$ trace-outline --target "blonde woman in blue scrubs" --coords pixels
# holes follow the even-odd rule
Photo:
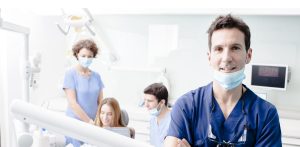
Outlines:
[[[80,40],[73,46],[72,50],[74,55],[78,61],[77,65],[66,72],[64,80],[63,88],[67,96],[68,103],[68,107],[66,111],[66,115],[84,122],[94,124],[93,120],[94,120],[96,116],[97,108],[103,97],[103,90],[104,86],[100,76],[97,72],[91,70],[89,67],[96,56],[98,52],[98,48],[94,41],[86,39],[88,40]],[[80,147],[83,142],[66,136],[66,144],[71,144],[75,147]]]

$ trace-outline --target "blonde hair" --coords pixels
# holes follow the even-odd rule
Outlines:
[[[124,127],[126,126],[122,125],[121,118],[121,110],[118,102],[115,98],[111,97],[107,98],[106,98],[101,101],[98,107],[96,116],[95,121],[95,125],[98,126],[103,127],[103,123],[102,123],[100,118],[101,110],[102,106],[105,104],[109,105],[114,111],[113,112],[113,126],[111,127]]]

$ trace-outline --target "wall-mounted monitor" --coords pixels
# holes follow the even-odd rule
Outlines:
[[[258,64],[254,64],[252,65],[251,78],[251,85],[254,86],[266,88],[271,89],[282,90],[286,90],[288,78],[288,66],[286,65],[266,65]]]

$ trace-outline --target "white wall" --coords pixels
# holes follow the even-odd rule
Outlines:
[[[207,61],[207,36],[206,31],[209,25],[215,17],[210,15],[95,15],[95,20],[96,28],[108,45],[118,53],[120,59],[116,65],[121,66],[142,68],[149,67],[166,67],[168,76],[171,84],[171,98],[175,99],[186,92],[199,86],[207,84],[211,79],[211,71]],[[300,42],[298,34],[300,34],[300,16],[241,16],[249,25],[252,33],[253,63],[278,64],[288,64],[292,71],[292,76],[291,81],[288,86],[287,91],[267,91],[259,89],[253,89],[259,92],[266,92],[268,99],[278,107],[286,109],[300,110],[300,100],[298,96],[297,88],[300,83],[300,79],[296,76],[300,71],[299,62],[299,48]],[[61,21],[60,17],[41,17],[37,19],[36,27],[32,29],[31,40],[31,47],[37,50],[40,49],[43,55],[42,70],[40,77],[40,87],[35,91],[34,99],[40,96],[44,98],[53,98],[59,96],[58,89],[59,84],[63,77],[64,69],[63,63],[65,62],[64,50],[66,46],[65,41],[66,38],[60,33],[54,25],[55,21]],[[179,29],[178,50],[173,52],[166,58],[160,58],[152,65],[147,65],[148,33],[148,24],[177,24]],[[106,87],[106,91],[110,91],[108,96],[113,96],[117,95],[120,99],[135,99],[140,98],[141,94],[137,93],[137,88],[142,94],[142,88],[140,84],[135,85],[128,81],[118,81],[117,85],[122,85],[122,89],[114,87],[110,87],[113,76],[97,59],[94,63],[93,68],[102,74]],[[133,75],[127,75],[128,79],[135,80],[142,78]],[[247,68],[247,78],[245,83],[249,85],[250,76]],[[153,73],[150,77],[152,79],[157,75]],[[111,94],[114,90],[115,95]],[[127,88],[123,86],[128,84]]]
[[[209,72],[203,72],[203,75],[199,70],[208,70],[208,65],[206,59],[206,44],[205,32],[209,21],[208,17],[200,17],[200,19],[194,16],[166,15],[122,15],[103,15],[95,17],[98,24],[101,24],[103,31],[114,48],[121,56],[120,60],[118,64],[122,66],[145,67],[153,66],[158,67],[167,67],[167,75],[170,79],[171,87],[171,98],[176,98],[178,97],[192,88],[195,88],[199,85],[204,85],[200,82],[207,83],[208,81]],[[170,53],[169,57],[157,59],[156,63],[152,65],[147,65],[148,39],[148,28],[150,24],[177,24],[179,27],[178,50]],[[143,87],[138,87],[141,94],[145,86]],[[205,78],[197,78],[201,74]],[[193,80],[186,77],[195,77]],[[194,67],[198,69],[196,70],[194,70]],[[198,63],[197,67],[194,66]]]
[[[51,99],[61,97],[62,93],[60,85],[64,75],[65,69],[66,59],[65,59],[67,52],[67,45],[66,38],[58,29],[55,24],[57,21],[59,24],[62,18],[58,16],[53,16],[45,17],[41,16],[39,17],[37,16],[35,22],[31,28],[30,41],[30,45],[31,55],[34,55],[35,52],[39,52],[42,54],[41,71],[39,74],[39,78],[38,83],[39,85],[37,89],[31,91],[31,99],[33,103],[40,104],[43,100],[47,99]]]
[[[283,17],[277,16],[278,17],[272,16],[274,17],[259,17],[261,18],[250,17],[246,20],[249,20],[251,26],[256,26],[252,28],[253,36],[253,47],[255,52],[253,54],[253,61],[251,62],[258,63],[283,64],[287,64],[290,68],[292,73],[290,83],[288,84],[287,91],[265,91],[268,99],[280,108],[287,109],[294,109],[299,110],[300,99],[299,98],[299,88],[300,80],[298,76],[300,69],[299,63],[300,63],[299,56],[300,58],[300,40],[299,35],[300,31],[299,27],[300,21],[300,17],[298,16]],[[269,22],[267,23],[260,23],[262,22]],[[258,92],[262,90],[257,89]]]
[[[206,54],[207,50],[207,36],[206,31],[209,25],[215,17],[211,15],[95,15],[95,23],[97,31],[108,46],[116,51],[120,57],[117,65],[121,66],[141,68],[150,67],[166,67],[168,76],[171,84],[171,98],[175,99],[186,92],[199,86],[207,84],[211,79],[211,73]],[[280,64],[287,64],[291,68],[292,74],[291,81],[288,86],[287,91],[267,91],[259,89],[254,89],[255,91],[267,93],[268,100],[281,108],[300,110],[300,101],[298,97],[299,93],[296,88],[300,85],[300,80],[296,75],[300,72],[299,61],[299,37],[300,31],[299,27],[300,21],[300,16],[247,16],[243,15],[242,18],[249,24],[252,33],[253,63]],[[39,88],[32,92],[32,101],[37,103],[43,99],[50,99],[62,96],[59,85],[60,86],[65,69],[65,57],[67,45],[66,37],[60,33],[54,24],[57,22],[62,23],[62,18],[59,16],[42,16],[34,18],[31,24],[30,46],[31,54],[37,51],[42,52],[42,71],[40,75]],[[148,35],[148,26],[151,24],[174,24],[178,25],[178,49],[170,54],[167,58],[160,58],[152,65],[147,65]],[[118,81],[116,85],[131,85],[129,89],[123,89],[110,87],[110,80],[113,79],[112,75],[101,63],[96,60],[93,68],[102,74],[109,96],[114,96],[111,91],[114,91],[119,98],[123,93],[127,94],[131,97],[140,98],[141,94],[137,93],[145,87],[138,87],[143,84],[134,85],[127,81]],[[147,76],[150,80],[155,78],[158,73],[154,73]],[[247,75],[246,84],[249,84],[249,71],[246,69]],[[136,79],[132,75],[131,80]],[[128,96],[124,95],[124,98]]]
[[[171,89],[170,98],[174,101],[180,96],[190,90],[205,85],[211,81],[211,70],[208,64],[206,53],[208,49],[207,44],[207,36],[206,31],[215,17],[211,15],[94,15],[97,34],[102,37],[108,47],[116,51],[121,59],[115,65],[125,67],[132,67],[138,69],[143,69],[151,67],[166,68],[168,77],[171,84]],[[262,89],[254,88],[253,91],[267,93],[268,100],[281,109],[295,110],[300,111],[300,102],[298,88],[300,85],[300,80],[297,76],[300,71],[300,36],[300,16],[249,16],[243,15],[242,17],[249,25],[252,33],[253,63],[276,64],[287,64],[291,68],[292,74],[291,81],[288,86],[287,91],[267,91]],[[66,58],[67,38],[59,32],[55,25],[56,22],[62,23],[62,17],[58,16],[35,16],[30,19],[20,18],[20,25],[24,24],[30,27],[31,31],[30,38],[30,55],[37,51],[42,53],[42,60],[40,78],[38,82],[39,86],[36,90],[31,90],[31,102],[35,103],[39,105],[45,100],[52,100],[64,96],[61,87],[66,65]],[[127,107],[136,106],[142,96],[142,92],[144,88],[158,77],[159,73],[154,72],[121,71],[109,70],[101,61],[101,53],[98,58],[93,63],[92,68],[100,73],[106,86],[105,91],[105,97],[110,96],[116,97],[120,101],[121,107]],[[168,57],[164,58],[157,58],[154,64],[148,64],[148,26],[151,24],[174,24],[178,26],[178,49],[170,53]],[[246,78],[245,83],[249,86],[250,76],[249,66],[246,70]],[[12,56],[9,62],[15,62]],[[140,111],[142,117],[146,115]],[[137,110],[141,109],[132,109],[132,111]]]
[[[208,83],[211,79],[210,73],[211,73],[206,54],[207,50],[207,36],[206,31],[214,16],[188,15],[103,15],[96,17],[96,22],[100,24],[109,41],[121,56],[121,60],[119,64],[129,66],[152,66],[146,64],[148,28],[148,24],[177,24],[179,28],[178,50],[174,51],[166,59],[158,59],[155,66],[167,66],[167,73],[171,82],[171,96],[174,100],[189,90]],[[300,100],[298,96],[297,88],[300,83],[300,79],[296,76],[300,69],[299,65],[299,35],[300,31],[299,27],[300,21],[300,16],[241,16],[249,25],[252,33],[253,63],[278,64],[288,64],[292,71],[292,77],[288,87],[287,91],[268,91],[255,88],[254,91],[267,93],[268,100],[277,106],[284,109],[292,109],[299,110]],[[250,75],[247,70],[247,78],[245,83],[249,85]]]

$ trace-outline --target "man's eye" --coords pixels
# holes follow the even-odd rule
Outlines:
[[[218,51],[222,51],[222,48],[220,47],[218,47],[213,50],[220,52]]]
[[[240,48],[236,46],[232,47],[233,50],[239,50]]]

